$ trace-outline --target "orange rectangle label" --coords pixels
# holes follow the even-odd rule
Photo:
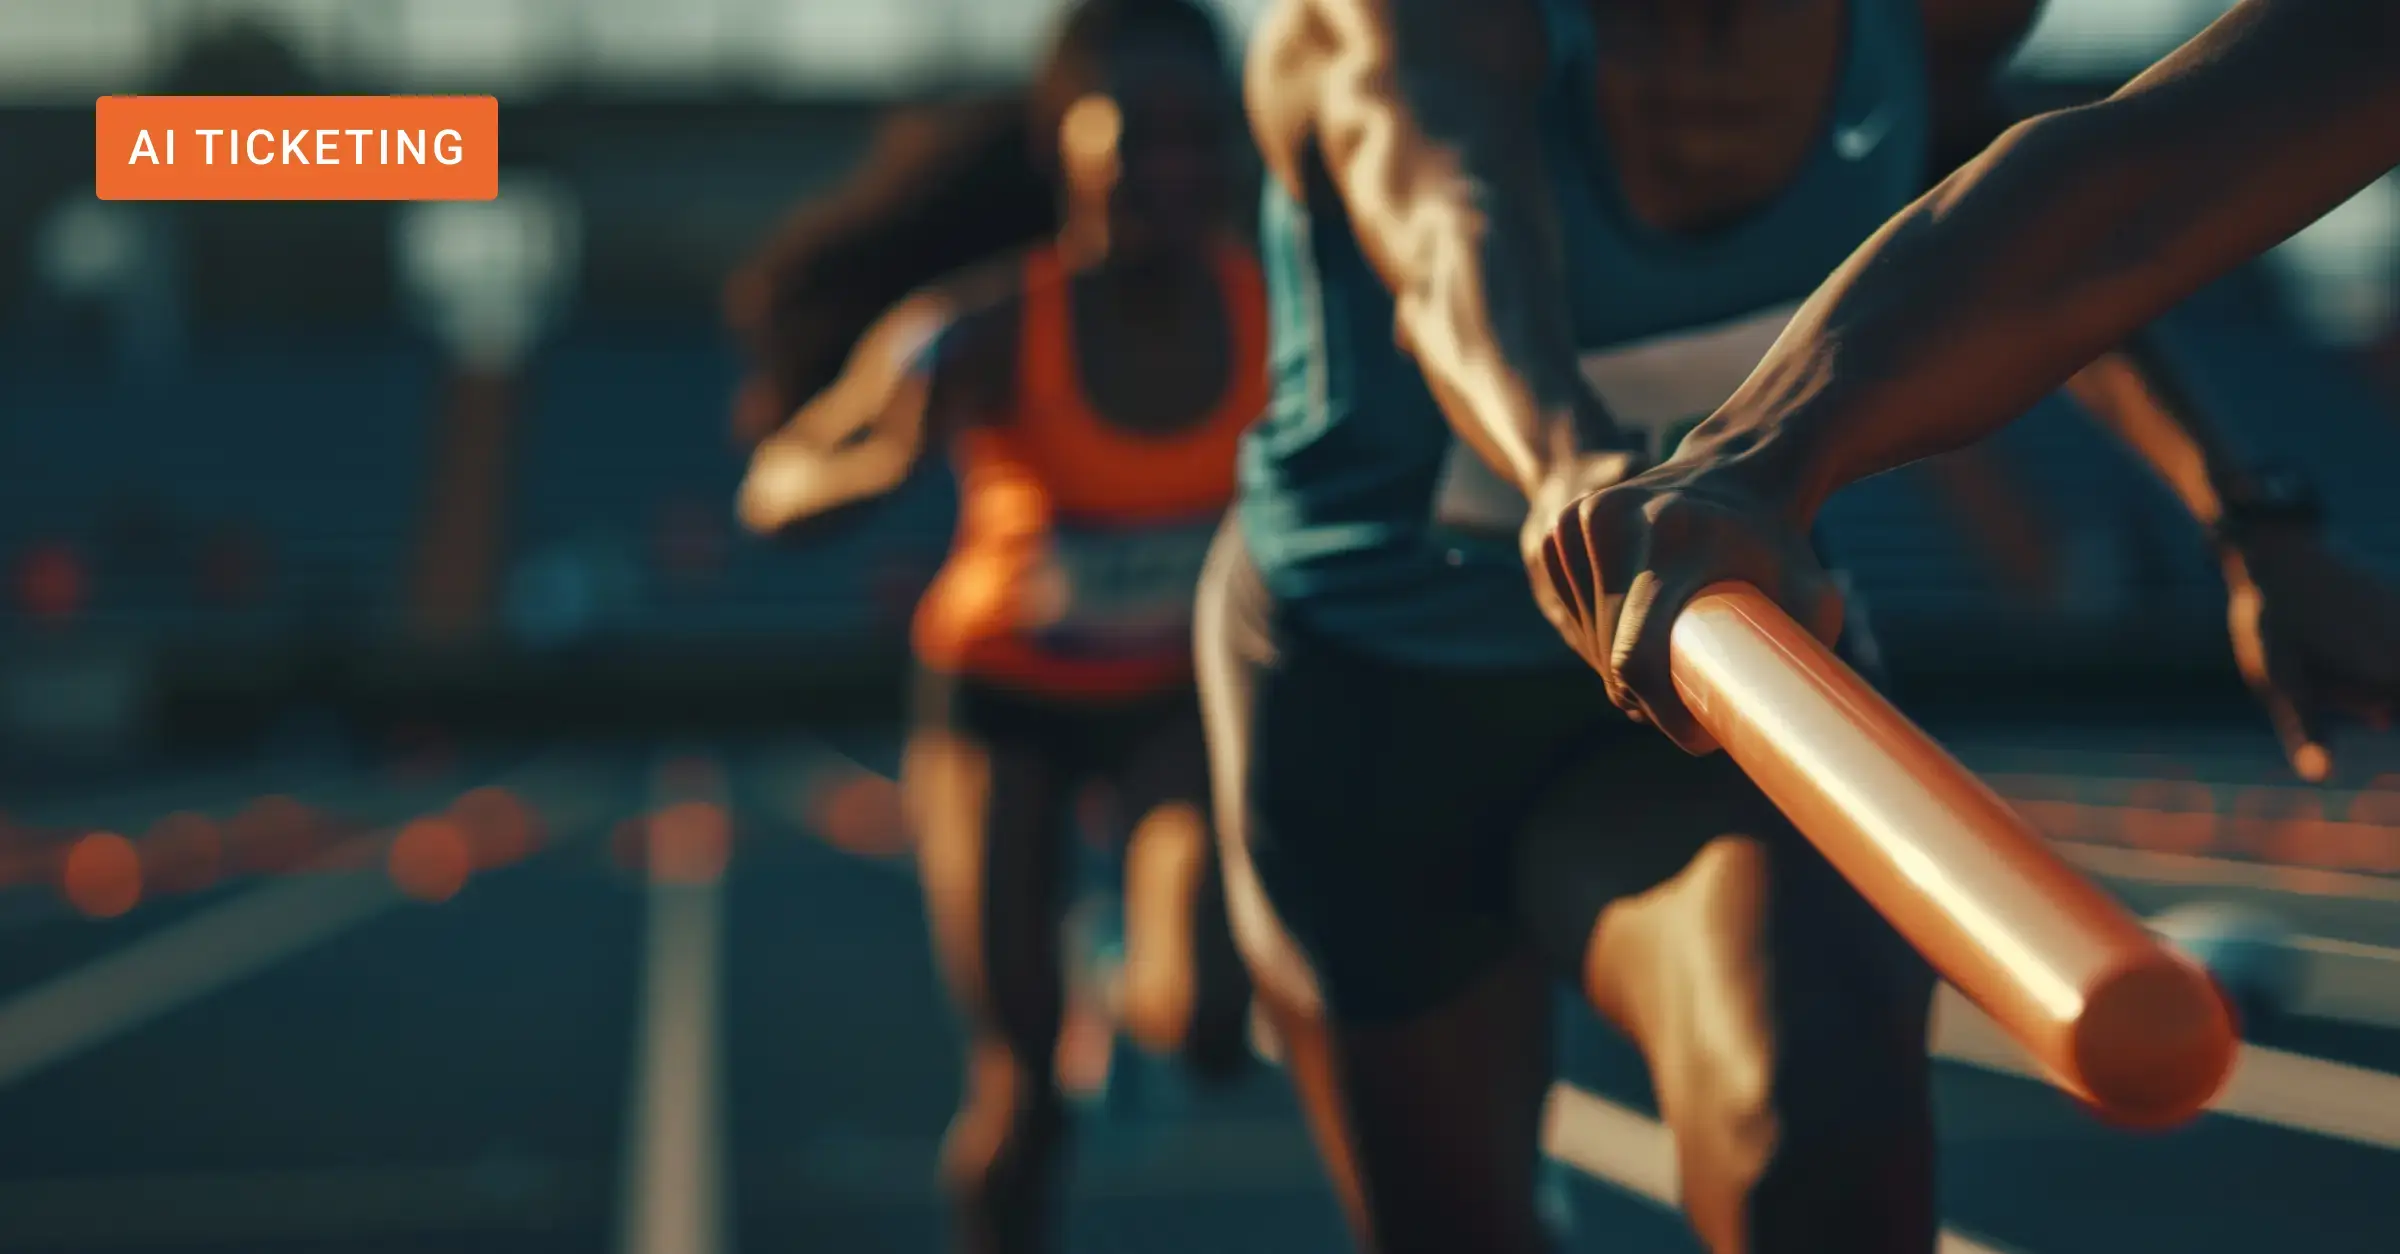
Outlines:
[[[110,96],[97,99],[95,110],[95,188],[99,200],[333,201],[490,200],[498,191],[498,104],[491,96]]]

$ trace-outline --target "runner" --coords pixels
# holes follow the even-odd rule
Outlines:
[[[1247,1059],[1247,991],[1226,924],[1208,822],[1206,760],[1192,678],[1191,607],[1202,559],[1232,490],[1235,441],[1264,405],[1264,295],[1254,260],[1223,229],[1236,116],[1214,20],[1185,0],[1086,0],[1071,12],[1034,96],[1038,134],[1053,134],[1065,220],[1056,240],[901,303],[865,337],[843,376],[758,449],[739,504],[748,525],[769,532],[852,506],[898,486],[930,448],[948,448],[960,469],[963,516],[950,560],[920,605],[912,634],[922,673],[903,782],[919,833],[919,864],[943,969],[972,1028],[965,1101],[944,1150],[964,1250],[1042,1249],[1066,1120],[1054,1066],[1064,1001],[1060,937],[1070,812],[1079,785],[1105,779],[1132,823],[1126,855],[1126,944],[1121,1013],[1127,1032],[1154,1051],[1180,1050],[1205,1077],[1227,1076]]]
[[[1926,1045],[1930,971],[1725,758],[1693,758],[1625,722],[1528,590],[1524,548],[1568,502],[1668,452],[1751,373],[1812,287],[1926,184],[1928,150],[1990,135],[1989,71],[2032,18],[2028,0],[1808,0],[1667,6],[1625,0],[1283,0],[1252,45],[1249,107],[1271,173],[1262,226],[1278,339],[1275,401],[1244,447],[1242,494],[1205,577],[1197,632],[1236,928],[1365,1247],[1380,1251],[1546,1250],[1535,1194],[1541,1109],[1552,1078],[1551,977],[1560,970],[1641,1047],[1679,1147],[1684,1208],[1703,1241],[1716,1250],[1931,1251],[1936,1235]]]

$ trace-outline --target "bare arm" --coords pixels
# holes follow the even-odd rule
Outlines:
[[[2082,407],[2147,463],[2203,528],[2214,528],[2222,521],[2227,502],[2255,495],[2256,482],[2227,433],[2180,388],[2174,371],[2141,339],[2129,348],[2104,355],[2073,376],[2066,388]]]
[[[890,492],[906,481],[928,450],[979,413],[992,394],[998,358],[991,319],[961,309],[988,285],[972,282],[911,297],[888,312],[865,334],[836,383],[806,403],[756,449],[736,502],[742,524],[761,535],[781,531]]]
[[[2175,366],[2158,351],[2154,333],[2147,328],[2077,372],[2065,387],[2091,417],[2121,440],[2157,473],[2202,528],[2217,527],[2227,502],[2254,497],[2258,485],[2228,435],[2184,387]],[[1950,166],[1979,152],[2007,127],[1995,86],[1996,72],[2038,15],[2041,0],[1923,0],[1936,109],[1936,168],[1947,175],[1942,154],[1958,154]]]
[[[1396,334],[1415,356],[1455,428],[1491,463],[1533,496],[1548,477],[1565,472],[1582,455],[1614,448],[1618,435],[1579,378],[1560,264],[1561,252],[1535,128],[1535,98],[1547,57],[1539,12],[1526,0],[1302,0],[1305,37],[1323,42],[1319,73],[1281,78],[1272,56],[1253,63],[1253,110],[1278,108],[1280,92],[1309,91],[1307,127],[1363,248],[1394,294]],[[1271,163],[1290,180],[1297,165],[1261,124]]]
[[[2104,102],[2027,121],[1882,229],[1824,285],[1740,392],[1683,445],[1682,457],[1712,462],[1781,504],[1789,522],[1806,523],[1827,495],[1846,483],[1985,436],[2196,288],[2303,226],[2400,161],[2400,10],[2381,0],[2250,0]]]

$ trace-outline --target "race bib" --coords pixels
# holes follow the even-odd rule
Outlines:
[[[1640,438],[1640,452],[1654,461],[1669,456],[1689,432],[1731,396],[1781,334],[1798,305],[1776,307],[1706,329],[1677,333],[1584,354],[1578,359],[1583,376],[1621,429]],[[1437,484],[1433,519],[1438,528],[1471,536],[1514,538],[1529,508],[1521,493],[1463,441],[1454,440]]]
[[[1036,635],[1044,645],[1082,653],[1121,654],[1183,647],[1188,635],[1201,571],[1217,530],[1216,519],[1207,522],[1136,528],[1061,527],[1055,531],[1041,577],[1050,584],[1044,621],[1036,625]]]

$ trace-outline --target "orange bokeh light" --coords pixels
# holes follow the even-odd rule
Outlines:
[[[828,780],[814,790],[808,808],[811,826],[830,844],[855,856],[888,857],[906,853],[911,844],[897,784],[869,773],[861,772]]]
[[[388,873],[404,894],[424,902],[445,902],[462,890],[474,868],[474,853],[466,833],[456,821],[443,815],[412,820],[393,840],[387,858]]]
[[[61,869],[61,889],[69,904],[91,918],[113,918],[125,914],[137,905],[142,895],[142,862],[131,840],[111,832],[95,832],[78,839],[65,856]]]
[[[29,617],[53,623],[73,618],[83,608],[88,592],[88,582],[84,565],[73,549],[61,544],[39,546],[23,555],[17,577],[19,602]]]
[[[512,864],[534,852],[541,840],[539,815],[514,793],[499,787],[483,787],[466,792],[453,803],[450,813],[464,831],[479,870]]]
[[[666,806],[651,816],[647,829],[647,868],[652,879],[678,883],[705,883],[720,877],[729,861],[732,834],[730,818],[722,806],[702,801],[688,801]]]

